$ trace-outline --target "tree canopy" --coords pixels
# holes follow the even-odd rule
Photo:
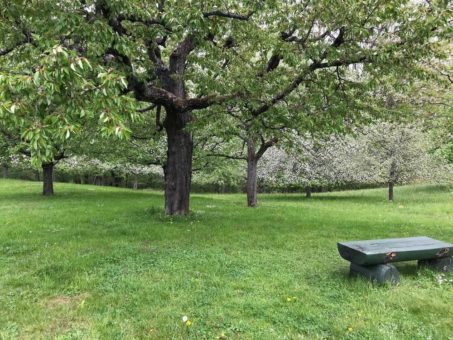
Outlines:
[[[362,109],[384,80],[387,86],[400,87],[425,73],[419,62],[442,57],[442,43],[448,36],[448,22],[451,12],[446,1],[415,2],[409,1],[273,1],[190,1],[162,0],[150,3],[136,0],[80,0],[2,1],[0,32],[5,38],[0,43],[0,69],[17,71],[24,69],[23,64],[34,65],[37,58],[57,45],[78,61],[72,64],[79,75],[78,60],[105,68],[104,77],[109,77],[102,85],[127,79],[127,88],[119,95],[104,94],[105,100],[94,101],[95,106],[119,105],[120,98],[132,96],[138,101],[148,103],[149,110],[155,109],[156,124],[166,131],[167,139],[167,157],[165,167],[165,205],[167,214],[184,214],[188,212],[194,142],[192,132],[186,128],[202,118],[222,122],[214,131],[220,134],[232,126],[219,114],[225,110],[236,113],[249,124],[252,137],[281,124],[291,127],[305,125],[313,129],[332,129],[369,114]],[[125,115],[117,115],[114,126],[115,131],[123,131]],[[69,130],[65,124],[60,124],[57,135],[66,135]],[[9,106],[4,109],[14,116],[16,106]],[[4,75],[7,84],[13,75],[9,72]],[[113,119],[104,112],[103,119]],[[85,82],[89,75],[81,75]]]

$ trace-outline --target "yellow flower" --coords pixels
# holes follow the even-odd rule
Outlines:
[[[227,338],[224,332],[223,332],[215,338],[217,339],[215,340],[220,340],[227,339]]]
[[[348,326],[347,330],[349,331],[347,332],[352,332],[353,330],[354,329],[350,326]]]
[[[182,322],[186,327],[190,327],[192,325],[192,321],[190,320],[189,319],[187,316],[183,316],[182,318]]]

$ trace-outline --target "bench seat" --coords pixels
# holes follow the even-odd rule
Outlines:
[[[453,255],[453,244],[448,243],[423,236],[423,237],[396,238],[392,239],[368,240],[344,242],[338,242],[338,249],[341,256],[352,263],[362,266],[367,266],[381,264],[385,264],[393,262],[417,260],[424,260],[437,259]]]

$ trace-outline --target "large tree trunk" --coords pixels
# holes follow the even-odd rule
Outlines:
[[[168,112],[164,124],[167,134],[167,162],[164,169],[165,175],[165,212],[169,215],[185,215],[189,212],[190,190],[191,186],[192,170],[193,143],[192,134],[184,129],[191,118],[190,112]]]
[[[311,186],[310,188],[309,186],[305,188],[306,197],[309,198],[311,198],[312,194]]]
[[[389,181],[388,184],[388,200],[391,202],[393,202],[394,198],[394,183],[391,181]]]
[[[185,130],[186,126],[192,119],[191,109],[190,106],[181,105],[187,98],[185,87],[184,78],[188,56],[196,48],[196,42],[194,37],[189,33],[176,47],[169,57],[168,67],[162,67],[163,63],[158,49],[149,52],[156,65],[156,74],[159,78],[164,89],[174,95],[174,98],[160,98],[164,104],[166,114],[163,124],[160,123],[160,114],[161,106],[158,105],[156,113],[156,126],[158,130],[164,127],[167,134],[167,160],[164,168],[165,180],[165,210],[167,215],[186,215],[189,211],[189,206],[192,171],[193,139],[190,131]],[[200,106],[196,109],[202,108],[208,106]]]
[[[255,207],[257,204],[257,168],[258,160],[256,156],[255,149],[253,142],[249,141],[247,146],[248,150],[247,159],[247,181],[246,185],[247,199],[247,203],[248,207]]]
[[[49,196],[54,195],[53,181],[53,177],[54,163],[45,163],[47,164],[42,164],[43,174],[43,195],[45,196]]]

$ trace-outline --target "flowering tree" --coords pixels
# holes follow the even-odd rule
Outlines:
[[[84,156],[74,156],[63,159],[59,165],[59,170],[70,175],[72,178],[78,178],[78,181],[83,184],[88,182],[91,178],[91,184],[99,185],[106,184],[103,179],[110,178],[114,180],[109,184],[116,185],[120,184],[115,180],[117,179],[126,180],[126,183],[132,176],[132,187],[137,190],[138,186],[138,178],[153,175],[159,177],[163,177],[163,172],[161,167],[154,165],[146,165],[127,163],[122,163],[118,161],[109,162],[97,159],[91,159]]]
[[[306,193],[307,197],[311,197],[311,192],[314,187],[323,187],[348,183],[364,183],[370,180],[370,174],[363,171],[356,171],[354,163],[359,161],[360,155],[364,147],[357,142],[353,137],[349,136],[333,135],[315,138],[307,134],[302,137],[295,137],[291,146],[287,146],[285,149],[279,148],[272,148],[263,157],[263,164],[259,168],[258,174],[261,179],[282,186],[296,185],[304,189]]]
[[[258,172],[261,179],[269,181],[274,184],[286,186],[291,185],[296,185],[304,187],[309,197],[311,187],[353,183],[369,185],[377,185],[386,183],[388,187],[388,197],[391,202],[394,198],[394,186],[419,180],[426,181],[441,180],[451,178],[453,169],[447,165],[444,159],[432,153],[433,143],[428,133],[423,131],[420,127],[400,123],[378,122],[365,128],[355,136],[343,136],[333,135],[326,138],[314,139],[308,136],[298,139],[294,146],[284,149],[272,148],[263,158],[263,163]]]
[[[366,151],[363,155],[363,164],[360,168],[364,171],[364,165],[377,176],[377,181],[381,183],[388,183],[388,197],[389,201],[394,201],[394,186],[397,184],[402,184],[411,182],[415,180],[434,180],[450,175],[452,170],[442,163],[442,159],[432,154],[433,144],[428,135],[419,128],[420,127],[388,122],[380,122],[365,129],[363,133],[359,138],[359,142],[366,146]]]

